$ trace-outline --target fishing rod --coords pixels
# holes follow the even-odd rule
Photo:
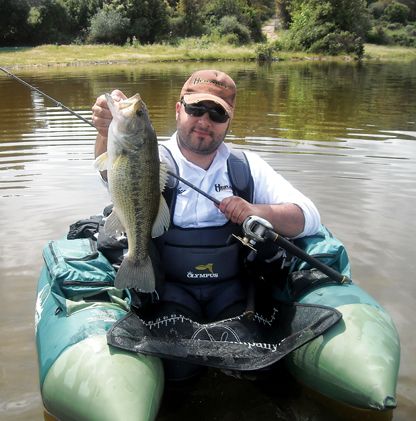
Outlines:
[[[259,241],[271,240],[294,255],[322,272],[329,277],[340,283],[347,283],[352,281],[349,278],[336,271],[329,266],[324,264],[312,256],[308,254],[288,240],[276,233],[270,223],[262,218],[255,216],[250,216],[243,222],[243,230],[245,234],[244,238],[237,237],[243,244],[254,250],[254,245]],[[76,112],[61,103],[27,82],[13,74],[4,68],[0,66],[0,70],[19,82],[49,99],[63,109],[69,112],[86,123],[95,128],[92,122],[86,119]],[[167,173],[196,191],[219,206],[220,201],[197,187],[174,172],[168,170]]]
[[[15,75],[6,69],[0,66],[0,70],[7,74],[10,77],[21,83],[26,86],[30,89],[33,90],[47,98],[60,107],[91,126],[92,127],[96,128],[92,122],[71,109],[60,102],[54,98]],[[177,174],[169,170],[168,169],[167,173],[196,191],[213,202],[219,206],[220,202],[212,196],[197,187]]]
[[[7,74],[10,77],[14,79],[33,90],[47,98],[53,102],[58,106],[72,114],[86,123],[93,127],[95,127],[92,122],[86,119],[79,114],[74,111],[55,99],[40,90],[22,79],[8,71],[8,70],[0,66],[0,70]]]

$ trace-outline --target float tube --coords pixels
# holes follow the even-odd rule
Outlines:
[[[41,394],[46,412],[61,420],[153,420],[157,416],[164,388],[163,366],[156,352],[141,353],[128,351],[109,345],[106,340],[111,330],[130,315],[131,296],[128,291],[117,290],[113,285],[115,270],[105,257],[96,248],[95,241],[89,238],[50,241],[45,247],[43,254],[45,262],[38,283],[35,322]],[[324,277],[299,259],[294,260],[284,289],[277,289],[274,298],[278,301],[308,307],[332,308],[334,313],[342,315],[342,319],[316,337],[297,347],[283,358],[289,370],[298,381],[322,395],[353,407],[381,411],[396,407],[396,388],[400,357],[400,344],[397,332],[391,317],[373,298],[354,283],[338,283]],[[348,257],[342,245],[324,226],[317,235],[296,240],[296,245],[349,278],[350,272]]]

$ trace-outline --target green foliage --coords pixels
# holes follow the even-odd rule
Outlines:
[[[383,14],[385,9],[389,3],[389,1],[387,0],[384,0],[380,1],[376,1],[372,3],[368,6],[368,10],[371,16],[375,18],[376,19],[380,19]]]
[[[200,37],[234,45],[265,41],[261,29],[264,21],[277,13],[281,27],[289,27],[288,31],[280,35],[278,43],[280,48],[310,52],[337,54],[345,52],[360,55],[363,40],[380,44],[415,45],[416,0],[217,0],[0,0],[0,46],[34,45],[44,43],[84,43],[89,33],[88,41],[124,44],[128,38],[135,45],[161,42],[179,45],[183,37]],[[257,56],[267,59],[277,46],[258,46]]]
[[[22,45],[29,40],[29,29],[26,20],[29,9],[29,3],[25,0],[0,0],[0,46],[5,46]]]
[[[227,36],[234,35],[234,37],[229,37],[229,43],[239,45],[249,43],[251,39],[250,30],[244,25],[239,22],[235,16],[225,16],[221,18],[217,30],[220,35]]]
[[[416,18],[416,1],[401,0],[399,1],[392,0],[376,1],[369,6],[369,10],[373,17],[373,26],[368,32],[366,37],[368,42],[379,44],[396,45],[412,47],[416,46],[416,37],[415,24],[411,22]]]
[[[91,21],[91,26],[89,36],[89,42],[104,43],[123,44],[127,38],[126,36],[130,22],[128,18],[124,17],[122,13],[116,10],[109,10],[101,9],[93,17]]]
[[[385,8],[383,13],[382,18],[389,22],[397,22],[402,24],[406,23],[410,13],[409,7],[399,2],[393,1]]]
[[[416,1],[414,0],[399,0],[400,2],[401,3],[405,5],[409,8],[409,15],[408,20],[411,21],[415,21],[416,19]]]
[[[200,4],[198,2],[190,0],[179,0],[174,15],[170,20],[170,26],[173,36],[180,37],[198,36],[205,32],[205,28],[202,22],[200,10],[201,10]]]
[[[282,29],[288,29],[289,26],[291,22],[290,0],[276,0],[276,12],[280,22]]]
[[[135,36],[142,44],[151,43],[165,39],[169,33],[169,25],[168,4],[163,0],[113,0],[104,6],[104,10],[110,10],[117,11],[122,17],[130,20],[130,25],[125,34],[125,38]]]
[[[341,31],[337,30],[329,33],[324,37],[320,39],[313,44],[310,49],[311,52],[326,53],[332,55],[338,55],[344,53],[357,55],[355,56],[359,59],[362,59],[364,53],[364,49],[363,44],[360,38],[350,32],[346,31]]]
[[[68,19],[69,30],[75,39],[80,32],[86,32],[89,27],[92,18],[103,5],[103,0],[60,0],[66,12]]]
[[[213,0],[207,2],[202,12],[202,17],[207,23],[208,28],[214,33],[220,24],[222,18],[226,16],[233,16],[244,26],[248,28],[250,32],[250,38],[254,41],[263,41],[264,39],[261,29],[262,22],[258,10],[248,5],[248,0]]]
[[[257,46],[255,52],[257,61],[261,62],[265,62],[272,61],[273,59],[273,53],[277,50],[276,45],[274,45],[270,43],[262,43]]]
[[[391,37],[393,44],[402,46],[407,47],[416,47],[416,39],[415,35],[416,31],[416,28],[410,33],[406,31],[407,30],[403,28],[403,29],[399,31],[395,31],[395,32],[391,34]]]
[[[91,18],[102,4],[104,0],[0,0],[0,42],[4,45],[18,45],[27,44],[34,45],[44,43],[67,43],[82,40],[82,35],[86,33]]]
[[[61,1],[51,0],[43,0],[36,2],[37,5],[30,8],[27,18],[27,21],[31,35],[31,43],[35,44],[44,43],[66,43],[71,40],[69,20],[64,6]]]
[[[382,25],[374,25],[367,34],[366,38],[369,43],[377,44],[382,45],[390,43],[390,39]]]
[[[369,21],[365,2],[362,0],[328,0],[324,1],[314,0],[307,0],[303,1],[297,0],[292,3],[290,8],[292,21],[285,43],[288,48],[296,50],[327,53],[331,54],[348,53],[355,53],[358,57],[362,57],[363,45],[362,36],[369,30]]]

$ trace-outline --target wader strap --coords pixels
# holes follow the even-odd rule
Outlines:
[[[173,218],[174,210],[176,204],[177,190],[176,186],[173,188],[165,188],[162,194],[170,210],[171,218],[171,222],[173,222]],[[163,150],[161,154],[165,156],[169,161],[172,166],[174,166],[174,170],[176,174],[179,174],[179,169],[177,164],[171,152],[167,147],[163,145],[159,145],[159,148]]]
[[[240,197],[251,203],[253,202],[254,183],[252,178],[249,164],[245,154],[239,150],[232,150],[229,157],[227,161],[227,165],[229,177],[234,190],[235,195]]]

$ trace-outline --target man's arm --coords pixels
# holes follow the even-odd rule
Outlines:
[[[291,185],[284,177],[279,174],[266,162],[256,154],[249,151],[244,151],[248,160],[254,184],[254,191],[253,204],[245,201],[241,198],[233,196],[224,199],[218,207],[225,215],[230,220],[239,224],[243,223],[246,218],[251,215],[256,215],[269,221],[273,226],[275,231],[280,234],[292,238],[307,235],[312,235],[318,231],[321,223],[319,212],[313,202],[302,193]]]
[[[104,136],[99,133],[98,133],[96,137],[94,153],[95,157],[96,158],[107,151],[107,143],[108,137],[106,136]]]

